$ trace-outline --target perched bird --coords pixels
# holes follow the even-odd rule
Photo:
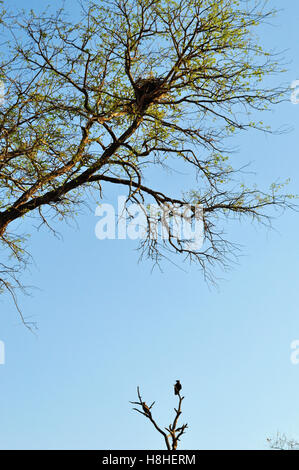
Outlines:
[[[175,395],[179,395],[180,391],[182,388],[182,386],[179,380],[177,380],[174,386],[174,393]]]
[[[142,402],[142,406],[143,410],[146,415],[151,416],[151,413],[149,408],[145,402]]]

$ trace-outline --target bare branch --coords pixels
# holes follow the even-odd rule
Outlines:
[[[178,396],[179,401],[178,405],[178,409],[174,409],[175,411],[175,415],[172,426],[170,423],[169,428],[165,427],[166,432],[159,426],[154,418],[153,418],[151,409],[155,403],[154,401],[149,407],[143,400],[138,385],[137,389],[138,401],[136,402],[129,402],[137,405],[141,408],[133,408],[133,409],[144,416],[151,421],[157,431],[163,436],[167,450],[176,450],[181,436],[183,435],[188,426],[187,424],[183,424],[182,426],[178,427],[178,420],[182,412],[181,407],[182,401],[185,397],[181,397],[180,393],[176,393]]]

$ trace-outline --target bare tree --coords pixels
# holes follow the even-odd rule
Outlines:
[[[299,450],[299,442],[293,439],[288,438],[285,434],[282,434],[278,432],[276,436],[273,438],[267,438],[267,440],[268,444],[272,450]]]
[[[133,409],[147,418],[153,425],[158,432],[163,436],[167,450],[176,450],[181,437],[185,432],[188,426],[187,424],[178,425],[178,421],[180,416],[182,412],[182,402],[184,398],[179,391],[174,394],[178,396],[178,404],[177,408],[174,408],[175,414],[173,421],[168,427],[163,428],[158,425],[156,420],[154,419],[151,411],[155,403],[154,401],[149,407],[142,399],[139,387],[137,388],[138,401],[134,402],[129,402],[131,403],[140,407],[141,408],[133,408]]]
[[[243,184],[244,172],[230,162],[230,150],[225,141],[238,131],[252,129],[271,131],[260,121],[252,121],[251,112],[259,113],[282,101],[286,90],[278,85],[274,88],[264,85],[263,77],[282,72],[276,55],[263,50],[253,32],[257,25],[269,19],[273,13],[259,1],[247,2],[235,0],[183,0],[177,3],[164,0],[101,0],[100,2],[82,1],[80,22],[71,21],[63,8],[57,12],[10,14],[4,11],[0,13],[1,36],[0,79],[5,84],[5,99],[0,108],[0,245],[1,249],[0,288],[12,291],[19,281],[18,273],[28,260],[25,250],[26,236],[21,229],[23,217],[30,218],[54,231],[52,219],[74,217],[90,195],[99,201],[107,185],[126,187],[128,202],[148,204],[151,200],[159,206],[182,207],[189,203],[194,218],[194,207],[200,203],[203,210],[204,243],[201,248],[193,248],[169,225],[167,238],[161,239],[149,236],[156,216],[147,214],[147,235],[141,244],[141,253],[158,262],[171,251],[199,264],[207,278],[213,280],[212,266],[217,263],[226,267],[235,246],[224,236],[224,218],[247,217],[266,222],[270,214],[266,209],[292,207],[292,196],[283,192],[281,183],[271,184],[269,191]],[[173,169],[186,171],[194,181],[194,186],[177,188],[176,194],[169,194],[164,186],[157,187],[156,181],[147,171],[153,167],[157,170]],[[15,266],[10,264],[11,255],[16,261]],[[16,233],[17,220],[20,233]]]

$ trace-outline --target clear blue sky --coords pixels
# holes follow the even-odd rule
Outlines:
[[[275,221],[275,231],[271,232],[250,224],[232,224],[226,228],[233,240],[243,244],[243,255],[236,266],[219,281],[218,289],[208,288],[198,268],[185,266],[185,272],[169,264],[163,264],[164,272],[152,271],[150,262],[138,263],[135,243],[131,241],[98,241],[94,234],[96,219],[93,212],[78,217],[78,229],[60,225],[63,241],[57,240],[44,230],[32,234],[29,245],[36,264],[26,276],[26,282],[38,287],[30,297],[21,298],[22,307],[27,316],[38,322],[39,330],[37,339],[24,328],[8,298],[0,301],[0,338],[6,345],[6,364],[0,366],[0,449],[146,449],[164,448],[160,436],[145,419],[132,411],[129,401],[136,398],[136,386],[140,384],[145,401],[156,401],[155,415],[160,423],[169,424],[175,402],[172,387],[176,378],[181,380],[185,397],[183,416],[190,428],[182,441],[181,449],[262,449],[266,447],[266,438],[278,430],[299,439],[299,409],[298,405],[299,367],[290,362],[290,342],[299,338],[298,229],[298,214],[289,212]],[[276,180],[291,177],[290,189],[298,194],[299,171],[298,144],[299,104],[284,103],[268,116],[268,122],[276,127],[286,124],[294,128],[288,135],[266,136],[252,131],[236,138],[239,151],[233,158],[241,162],[251,161],[256,180],[267,185]],[[289,70],[284,79],[288,84],[299,77],[298,42],[298,9],[294,0],[284,4],[274,26],[262,27],[262,43],[279,50],[286,49]],[[40,8],[40,1],[27,0],[26,7]],[[107,187],[106,202],[118,194]],[[24,6],[22,1],[13,0],[9,5]],[[269,3],[280,8],[277,0]]]

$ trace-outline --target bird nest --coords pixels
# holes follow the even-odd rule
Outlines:
[[[164,82],[164,79],[160,78],[148,77],[150,78],[140,78],[136,80],[134,89],[135,93],[136,100],[137,104],[142,103],[145,105],[152,103],[158,102],[161,98],[167,94],[168,89]]]

